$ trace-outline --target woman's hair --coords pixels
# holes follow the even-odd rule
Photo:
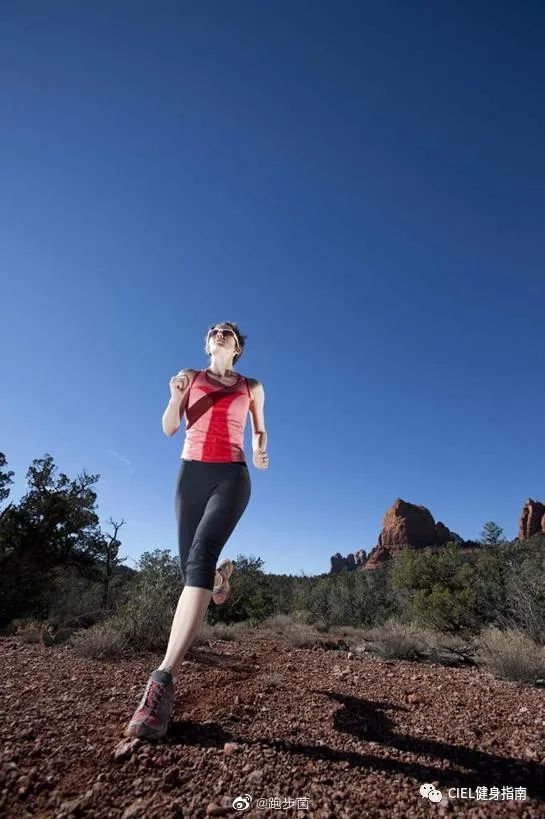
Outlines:
[[[225,322],[219,322],[210,326],[205,339],[205,353],[210,356],[210,351],[208,345],[208,332],[220,324],[225,325],[233,330],[237,338],[239,349],[234,355],[233,360],[233,366],[243,353],[247,337],[247,336],[241,333],[236,322],[223,321]]]

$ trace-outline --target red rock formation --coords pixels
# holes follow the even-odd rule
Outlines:
[[[330,558],[331,563],[330,574],[335,574],[346,568],[350,571],[356,570],[358,568],[362,567],[366,559],[366,554],[365,550],[361,549],[354,554],[350,552],[345,558],[339,553],[337,553]]]
[[[435,522],[433,517],[426,507],[406,502],[398,498],[382,519],[383,527],[379,536],[377,545],[371,550],[367,559],[365,551],[361,550],[344,558],[338,553],[331,558],[331,573],[337,572],[345,567],[351,570],[361,569],[366,570],[373,570],[386,561],[401,554],[404,550],[429,548],[431,552],[438,552],[447,542],[455,541],[466,551],[474,551],[483,548],[479,541],[464,540],[440,521]],[[540,532],[545,533],[545,504],[529,498],[524,507],[520,518],[518,539],[525,540]]]
[[[383,527],[378,539],[378,544],[372,549],[363,569],[370,570],[375,568],[386,560],[396,556],[408,548],[417,549],[428,547],[440,547],[449,541],[462,540],[459,536],[449,530],[441,521],[435,522],[433,517],[427,508],[421,505],[415,505],[398,498],[382,519]]]
[[[528,499],[524,506],[519,522],[519,528],[518,539],[525,540],[531,537],[538,532],[545,532],[545,506],[542,502]]]

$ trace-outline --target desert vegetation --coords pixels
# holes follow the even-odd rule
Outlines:
[[[223,607],[210,606],[196,642],[236,641],[241,630],[251,629],[258,637],[276,636],[295,647],[342,650],[365,656],[450,665],[474,664],[497,677],[527,685],[542,685],[545,674],[545,534],[539,533],[527,540],[502,541],[499,528],[489,520],[483,529],[482,549],[466,554],[452,541],[439,552],[411,551],[371,572],[345,570],[316,576],[265,574],[261,557],[237,554],[230,598]],[[117,660],[164,649],[182,585],[176,556],[164,548],[142,553],[135,571],[124,566],[120,555],[122,522],[110,521],[114,533],[106,534],[100,530],[95,509],[96,494],[93,487],[99,476],[56,477],[53,459],[49,455],[33,462],[27,473],[28,491],[18,504],[8,503],[0,514],[0,625],[3,635],[17,635],[19,640],[53,645],[65,642],[76,655],[103,660]],[[6,470],[6,457],[0,452],[0,501],[7,501],[12,474]]]

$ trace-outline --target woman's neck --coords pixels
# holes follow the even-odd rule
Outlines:
[[[209,372],[221,378],[226,377],[230,375],[236,375],[236,373],[231,369],[232,361],[225,362],[212,357],[209,365],[207,369]]]

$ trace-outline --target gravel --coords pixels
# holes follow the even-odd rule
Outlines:
[[[153,653],[132,661],[102,662],[75,656],[69,645],[51,646],[21,642],[14,636],[0,637],[1,685],[0,816],[5,817],[101,817],[140,818],[231,816],[354,819],[365,817],[493,816],[545,817],[545,691],[498,680],[478,668],[379,660],[343,649],[294,648],[280,636],[251,629],[233,641],[214,640],[192,648],[178,671],[176,703],[166,739],[152,742],[126,738],[123,731],[139,701],[149,674],[163,659]],[[487,788],[489,798],[477,799],[477,788]],[[455,788],[472,789],[456,795]]]

